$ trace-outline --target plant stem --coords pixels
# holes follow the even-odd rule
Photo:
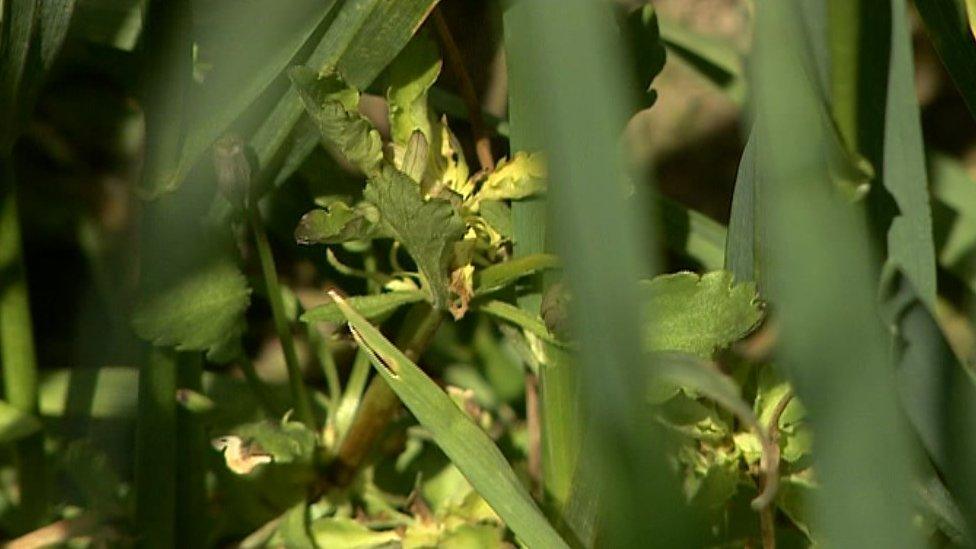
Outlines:
[[[280,341],[286,364],[293,403],[297,418],[312,430],[316,428],[309,398],[305,388],[288,318],[285,312],[279,282],[270,244],[256,204],[247,208],[261,266],[263,279],[271,308],[276,331]]]
[[[452,71],[458,79],[461,96],[466,106],[474,136],[476,153],[482,170],[492,170],[494,166],[490,136],[486,128],[482,114],[482,108],[472,81],[464,65],[463,59],[439,6],[432,11],[432,18],[442,46],[444,50],[444,56]]]
[[[335,476],[337,484],[344,485],[351,481],[378,437],[400,408],[400,400],[382,377],[376,375],[370,383],[364,395],[355,417],[339,448],[335,462],[336,472]],[[404,327],[398,345],[409,359],[416,362],[421,356],[443,320],[443,311],[431,308],[427,303],[418,303],[410,312],[404,322]]]
[[[577,378],[571,364],[541,364],[539,372],[539,401],[541,425],[542,473],[545,490],[559,511],[566,504],[575,470],[578,452],[579,431]],[[540,149],[546,144],[542,134],[545,121],[541,115],[543,99],[529,89],[529,85],[536,76],[537,68],[533,60],[537,46],[533,31],[528,23],[530,1],[507,2],[503,16],[509,88],[510,145],[512,151]],[[512,202],[512,216],[514,239],[514,256],[518,257],[547,251],[547,204],[544,198]],[[534,292],[517,299],[519,307],[535,316],[539,314],[544,281],[540,275],[534,278]]]
[[[190,547],[207,538],[208,526],[206,519],[206,502],[205,483],[206,461],[205,451],[207,447],[206,436],[202,420],[200,416],[182,407],[178,407],[176,416],[178,435],[177,440],[176,499],[178,503],[176,513],[176,525],[177,547]],[[203,357],[198,353],[181,355],[177,371],[178,384],[180,388],[202,391]]]
[[[11,157],[0,157],[0,362],[2,366],[5,397],[9,404],[26,413],[36,414],[38,410],[38,377],[26,273],[23,257],[14,170]],[[43,433],[38,433],[17,442],[15,453],[21,497],[20,503],[23,525],[28,528],[37,527],[46,513],[48,505]]]
[[[170,349],[154,347],[140,368],[138,394],[138,412],[136,434],[135,491],[135,523],[140,539],[140,545],[147,547],[173,547],[175,543],[174,525],[176,513],[177,441],[176,398],[178,361],[176,352]]]

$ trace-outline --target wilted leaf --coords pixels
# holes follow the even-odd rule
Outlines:
[[[376,206],[380,213],[382,226],[400,242],[417,264],[424,282],[424,286],[436,308],[445,309],[450,301],[448,272],[454,245],[464,234],[465,224],[450,202],[435,198],[426,201],[421,197],[419,186],[406,175],[387,165],[383,165],[381,170],[370,179],[364,192],[364,197]]]
[[[645,330],[644,344],[647,350],[656,351],[672,350],[687,352],[708,358],[718,348],[724,347],[750,333],[758,324],[764,315],[753,283],[733,284],[732,274],[726,271],[716,271],[702,275],[686,272],[659,276],[642,283],[642,289],[647,300],[645,307],[648,323]]]
[[[373,207],[367,204],[362,204],[352,208],[340,201],[336,201],[327,209],[318,209],[310,211],[301,218],[295,230],[295,239],[300,244],[320,244],[324,243],[333,244],[345,242],[351,240],[369,240],[377,235],[377,223],[379,215]]]
[[[489,200],[517,200],[544,193],[546,188],[547,169],[545,156],[541,153],[526,153],[519,150],[511,160],[502,160],[493,171],[489,174],[476,195],[476,201]]]
[[[188,273],[170,286],[143,299],[136,308],[133,319],[134,330],[142,338],[160,346],[172,346],[181,351],[215,351],[229,340],[240,336],[242,317],[250,302],[250,290],[244,276],[231,259],[221,258],[194,272]]]
[[[311,533],[315,542],[319,547],[341,549],[358,549],[382,546],[400,541],[400,536],[393,530],[379,531],[373,530],[350,518],[338,517],[322,517],[311,523]]]
[[[417,290],[397,291],[372,295],[355,296],[345,299],[367,319],[375,319],[392,312],[404,305],[421,301],[425,298],[424,292]],[[345,317],[342,313],[337,303],[332,302],[319,306],[304,313],[300,319],[304,322],[330,322],[337,323],[345,321]]]
[[[271,455],[263,452],[257,444],[245,441],[237,436],[229,435],[217,438],[212,441],[212,446],[223,454],[227,467],[236,474],[247,475],[259,465],[270,463],[274,460]]]
[[[347,159],[368,175],[375,173],[383,159],[383,148],[381,136],[368,120],[358,112],[359,93],[333,74],[321,75],[306,67],[294,67],[289,70],[289,75],[301,98],[304,106],[325,140],[335,145]]]

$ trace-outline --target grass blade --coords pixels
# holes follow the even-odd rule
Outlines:
[[[770,262],[778,268],[770,271],[770,295],[781,314],[782,338],[778,362],[787,371],[810,414],[818,448],[816,467],[824,488],[815,503],[824,538],[839,546],[916,547],[919,543],[911,526],[909,446],[896,404],[895,389],[886,358],[887,347],[874,304],[876,270],[868,261],[872,256],[862,218],[830,182],[826,151],[831,132],[819,114],[818,85],[804,69],[800,3],[766,0],[758,5],[755,74],[757,150],[767,206]],[[875,459],[878,449],[885,448],[886,460]],[[858,501],[856,508],[838,503]],[[810,129],[797,133],[797,126]]]
[[[967,17],[956,0],[915,0],[915,4],[934,47],[963,98],[971,114],[976,118],[976,45],[967,23]]]
[[[484,432],[415,364],[337,294],[331,293],[332,297],[347,319],[354,335],[362,348],[367,350],[375,368],[423,426],[429,430],[437,444],[506,523],[528,547],[568,547],[539,510],[526,489],[517,478],[505,458]]]
[[[648,252],[646,219],[634,207],[642,201],[627,196],[617,143],[628,109],[624,67],[616,61],[623,58],[609,5],[582,0],[530,1],[516,3],[520,40],[532,42],[521,51],[526,72],[510,79],[512,87],[533,98],[537,134],[550,157],[550,178],[560,183],[549,188],[550,232],[557,252],[566,260],[565,271],[574,295],[573,329],[580,337],[579,368],[583,416],[587,419],[584,454],[592,453],[591,479],[596,492],[581,496],[600,499],[600,519],[597,535],[600,545],[616,547],[644,546],[652,538],[659,547],[698,545],[674,478],[670,476],[652,428],[644,424],[643,383],[637,280],[657,267]],[[516,110],[512,110],[513,138]]]

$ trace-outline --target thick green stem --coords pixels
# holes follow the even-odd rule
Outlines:
[[[15,179],[11,157],[0,158],[0,363],[2,367],[6,401],[25,413],[36,414],[38,406],[38,377],[26,273],[23,258]],[[16,460],[21,497],[22,520],[25,527],[29,528],[37,525],[46,515],[48,495],[42,432],[17,442]]]
[[[336,472],[335,479],[340,484],[346,484],[352,479],[378,438],[400,408],[400,400],[382,377],[376,375],[370,383],[362,400],[352,424],[342,441],[335,462]],[[432,308],[425,303],[420,303],[413,308],[404,322],[404,330],[398,340],[398,345],[409,359],[416,362],[421,356],[443,320],[443,312]]]
[[[296,417],[310,428],[315,430],[315,423],[309,398],[304,384],[300,365],[295,347],[290,324],[283,304],[282,295],[271,247],[256,205],[248,208],[248,212],[262,271],[262,276],[269,301],[275,326],[282,348],[288,372],[289,382]]]
[[[568,360],[560,364],[543,364],[539,370],[542,470],[544,490],[559,509],[566,504],[574,474],[578,449],[577,376]],[[539,102],[545,100],[527,89],[536,70],[533,53],[538,46],[527,23],[527,1],[512,1],[507,3],[504,14],[504,29],[509,88],[509,108],[510,142],[512,151],[540,149],[544,144]],[[546,226],[547,206],[544,198],[514,202],[511,207],[515,245],[513,254],[517,257],[546,251]],[[518,303],[522,309],[534,315],[539,315],[543,282],[540,275],[536,280],[536,292],[519,298]]]
[[[170,349],[153,348],[148,359],[144,361],[140,369],[138,395],[138,411],[136,437],[135,489],[136,509],[135,522],[141,547],[175,547],[175,537],[177,456],[177,404],[176,400],[178,360],[176,352]]]

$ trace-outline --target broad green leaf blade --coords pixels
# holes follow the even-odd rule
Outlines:
[[[346,301],[366,318],[372,320],[388,314],[404,305],[424,300],[426,296],[424,292],[418,291],[398,291],[373,295],[357,296],[346,298]],[[340,309],[338,304],[334,301],[314,308],[304,313],[301,317],[302,322],[331,322],[336,323],[343,322],[345,318]]]
[[[524,256],[500,263],[495,264],[476,272],[476,286],[475,291],[476,295],[485,295],[503,288],[523,277],[546,270],[558,268],[560,264],[559,258],[550,254],[539,253]]]
[[[392,141],[405,146],[414,131],[420,131],[428,143],[434,142],[434,138],[428,106],[427,94],[441,72],[441,61],[437,45],[427,34],[418,34],[404,49],[389,67],[387,98],[389,106],[390,129]]]
[[[502,454],[483,430],[428,376],[337,294],[331,295],[339,305],[360,345],[368,352],[375,368],[423,426],[430,431],[434,440],[452,462],[465,476],[474,488],[528,547],[550,548],[568,547],[545,518]]]
[[[10,151],[17,136],[22,108],[26,108],[20,96],[36,19],[36,13],[39,9],[37,0],[11,0],[0,7],[3,11],[0,32],[0,156],[6,156]]]
[[[959,363],[932,314],[905,277],[897,277],[885,302],[885,317],[894,336],[895,357],[900,392],[905,414],[914,427],[926,451],[964,510],[971,533],[976,531],[976,520],[971,518],[976,507],[976,473],[972,465],[976,460],[976,380],[971,370]]]
[[[404,174],[384,163],[376,175],[370,178],[364,192],[364,198],[376,206],[380,213],[380,221],[385,230],[401,243],[416,263],[424,282],[424,288],[428,293],[435,308],[445,309],[450,302],[448,270],[453,253],[453,246],[464,234],[465,224],[452,204],[445,200],[434,198],[426,200],[422,197],[419,185]]]
[[[885,112],[883,184],[896,202],[898,213],[892,220],[887,236],[887,268],[898,268],[910,281],[924,304],[934,311],[936,296],[936,263],[920,112],[915,87],[914,60],[906,13],[902,0],[894,0],[891,18],[891,55],[888,79],[887,107]]]
[[[22,411],[4,401],[0,400],[0,444],[6,444],[33,434],[41,429],[42,425],[39,419],[32,415]]]
[[[915,5],[934,47],[963,98],[971,114],[976,118],[976,43],[967,23],[967,18],[960,5],[956,0],[915,0]]]
[[[692,525],[694,520],[679,493],[677,479],[669,474],[656,429],[644,423],[644,397],[638,282],[658,265],[648,252],[655,248],[644,240],[651,233],[642,196],[630,197],[617,143],[628,113],[632,112],[619,35],[608,4],[586,0],[533,0],[512,2],[504,22],[516,26],[505,36],[521,46],[507,57],[514,64],[509,82],[513,95],[522,94],[510,111],[514,139],[517,116],[527,116],[533,127],[519,127],[517,150],[544,150],[548,156],[551,181],[560,183],[548,188],[549,228],[536,219],[530,242],[543,242],[543,235],[550,235],[554,248],[565,261],[566,280],[574,295],[573,333],[580,334],[576,381],[581,388],[581,414],[586,430],[581,438],[585,442],[582,479],[596,492],[580,496],[599,500],[600,544],[610,547],[639,547],[651,540],[660,547],[700,546],[702,530]],[[518,240],[521,220],[515,216],[515,233]]]
[[[658,22],[662,40],[668,51],[693,67],[703,76],[727,94],[736,104],[741,104],[745,98],[745,78],[742,58],[731,45],[707,36],[696,33],[675,22],[660,16]]]
[[[400,52],[440,0],[368,0],[366,1],[353,1],[349,7],[356,11],[368,12],[368,17],[358,26],[354,28],[355,33],[348,42],[347,50],[338,61],[336,68],[346,82],[358,89],[366,89],[387,65]]]
[[[34,31],[35,35],[31,50],[30,61],[25,68],[20,93],[21,111],[20,115],[21,125],[25,123],[31,112],[41,85],[52,67],[57,56],[60,52],[75,10],[76,0],[43,0],[38,6]]]
[[[749,334],[761,322],[763,310],[753,283],[734,284],[732,274],[727,271],[715,271],[700,276],[690,272],[662,275],[642,283],[647,321],[645,329],[644,346],[648,351],[682,351],[708,359],[716,350],[725,347]]]
[[[196,2],[195,9],[198,57],[210,67],[201,84],[193,88],[191,112],[192,123],[181,154],[179,180],[184,177],[212,143],[280,76],[322,24],[328,21],[328,16],[336,4],[336,0],[287,0],[274,4],[256,0],[218,0],[206,2]]]
[[[240,324],[250,301],[250,289],[245,278],[233,261],[226,258],[213,261],[197,270],[186,274],[172,285],[150,295],[141,301],[133,315],[133,327],[140,337],[158,346],[172,346],[181,351],[215,351],[232,338],[240,336]]]
[[[758,169],[761,173],[764,218],[769,264],[775,267],[767,271],[770,301],[776,306],[782,329],[776,364],[785,369],[809,412],[817,446],[815,464],[822,489],[814,499],[816,528],[829,543],[841,546],[917,547],[921,543],[911,525],[910,492],[911,453],[890,373],[886,335],[879,323],[875,298],[876,270],[863,216],[830,181],[828,162],[831,131],[821,114],[820,84],[806,67],[816,64],[804,58],[801,0],[764,0],[757,5],[754,90],[755,94]],[[886,448],[885,460],[877,460],[877,448]],[[836,502],[857,500],[856,509]]]

